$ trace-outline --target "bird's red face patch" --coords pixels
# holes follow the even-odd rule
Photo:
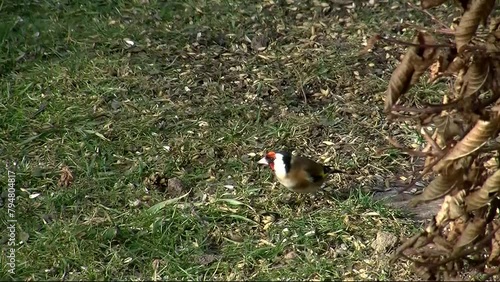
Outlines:
[[[275,166],[274,162],[276,159],[276,153],[273,151],[269,151],[271,152],[266,153],[266,155],[256,163],[264,165],[271,167],[269,168],[274,171]]]
[[[265,157],[268,162],[269,166],[271,170],[274,170],[274,160],[276,159],[276,155],[275,152],[271,151],[272,152],[268,152]]]

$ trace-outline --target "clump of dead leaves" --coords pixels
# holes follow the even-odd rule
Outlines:
[[[63,166],[61,169],[61,174],[58,184],[61,187],[69,187],[72,183],[74,178],[72,173],[69,167],[67,166]]]
[[[425,175],[432,173],[436,176],[420,195],[416,196],[409,204],[416,205],[444,198],[441,209],[422,233],[416,235],[401,245],[392,259],[404,258],[413,262],[414,270],[423,280],[454,280],[464,276],[466,271],[474,269],[484,280],[500,273],[500,219],[498,215],[500,184],[499,156],[500,144],[497,140],[500,128],[500,19],[494,19],[491,14],[495,9],[496,0],[462,0],[456,2],[463,11],[458,25],[445,31],[434,29],[432,33],[419,31],[411,43],[405,43],[408,47],[406,54],[391,76],[386,94],[384,109],[390,120],[413,120],[428,144],[422,151],[405,148],[389,137],[390,142],[407,153],[425,158],[425,167],[407,188],[412,186]],[[447,80],[451,87],[443,96],[443,104],[428,104],[421,108],[405,105],[402,97],[427,73],[431,83]],[[429,9],[443,4],[446,0],[421,0],[421,9]],[[380,40],[398,43],[402,42],[377,35],[368,42],[367,50]],[[439,33],[447,39],[443,43],[434,36]],[[481,24],[484,28],[483,32],[477,33]]]

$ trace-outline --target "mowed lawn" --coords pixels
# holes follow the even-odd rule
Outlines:
[[[357,55],[368,38],[379,31],[408,40],[414,33],[397,25],[403,20],[420,24],[429,18],[401,2],[351,6],[318,1],[278,0],[274,1],[196,0],[177,1],[2,1],[0,25],[0,147],[2,195],[2,224],[7,225],[7,167],[15,173],[15,212],[17,241],[14,276],[6,260],[8,235],[3,233],[0,278],[24,280],[164,280],[375,279],[387,280],[409,278],[408,265],[388,265],[386,253],[376,253],[370,246],[378,231],[386,231],[402,239],[421,227],[406,215],[372,200],[370,192],[397,173],[411,168],[410,158],[393,150],[381,151],[389,134],[411,143],[420,142],[412,127],[387,124],[382,111],[386,83],[403,49],[383,46],[362,57]],[[331,175],[325,190],[313,196],[298,197],[275,183],[270,171],[255,164],[265,151],[292,148],[298,153],[339,168],[357,171],[356,176]]]

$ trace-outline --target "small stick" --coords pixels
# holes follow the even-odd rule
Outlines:
[[[395,111],[400,111],[416,113],[427,113],[425,114],[439,113],[445,110],[447,110],[453,108],[462,101],[460,99],[448,103],[446,104],[428,104],[426,108],[406,107],[399,105],[393,105],[392,110]]]
[[[440,147],[436,142],[434,139],[432,139],[425,127],[421,127],[421,128],[423,132],[424,138],[425,138],[427,142],[429,142],[438,155],[442,154],[443,150]]]
[[[455,35],[455,32],[452,30],[447,28],[445,29],[435,29],[423,27],[420,26],[407,23],[403,23],[402,26],[411,28],[423,30],[427,32],[431,32],[439,34],[447,35],[451,35],[451,36]]]
[[[417,7],[412,3],[409,1],[407,1],[407,4],[412,7],[412,8],[421,10],[423,12],[427,15],[435,22],[445,28],[448,29],[448,26],[438,19],[428,11],[424,9]]]
[[[413,46],[423,48],[451,48],[455,47],[455,46],[448,44],[421,44],[403,41],[396,39],[387,38],[380,36],[380,40],[407,46]]]
[[[439,156],[426,167],[424,169],[413,181],[404,188],[397,193],[400,194],[408,190],[416,184],[416,182],[417,182],[422,179],[423,176],[430,172],[433,167],[446,155],[445,152],[449,149],[445,149],[443,152],[443,154]]]
[[[492,239],[496,232],[500,231],[500,226],[496,228],[495,229],[495,230],[486,236],[481,240],[475,244],[475,247],[470,247],[463,250],[453,255],[452,255],[445,259],[435,264],[435,267],[441,266],[461,257],[466,256],[481,250],[481,248],[479,247],[486,245]]]
[[[377,34],[368,39],[368,41],[366,47],[358,53],[358,55],[362,55],[366,54],[369,50],[373,48],[377,41],[385,41],[390,43],[394,43],[405,46],[413,46],[421,48],[452,48],[456,47],[454,45],[444,44],[422,44],[410,42],[408,42],[396,39],[392,39],[383,37],[379,34]]]
[[[425,152],[414,150],[412,150],[401,145],[395,140],[391,137],[390,136],[386,137],[389,143],[398,149],[399,149],[406,153],[415,156],[422,157],[435,156],[430,152]]]
[[[397,113],[390,113],[390,117],[387,119],[390,120],[396,118],[403,120],[414,121],[417,116],[415,115],[405,115]]]

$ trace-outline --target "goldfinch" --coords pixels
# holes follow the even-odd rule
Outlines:
[[[293,156],[288,152],[279,151],[279,152],[270,151],[261,159],[256,163],[269,166],[274,173],[278,181],[289,190],[298,193],[312,193],[318,190],[324,182],[327,174],[334,173],[345,173],[343,171],[326,166],[304,157],[297,156]]]

